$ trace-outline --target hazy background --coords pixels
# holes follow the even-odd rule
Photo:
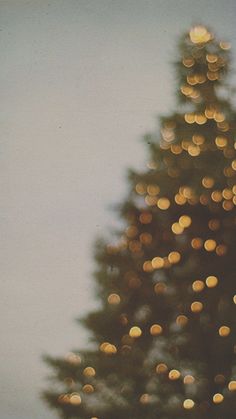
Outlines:
[[[1,214],[1,333],[1,419],[51,419],[55,417],[39,399],[39,391],[43,387],[48,371],[40,360],[43,352],[62,355],[72,349],[86,345],[86,333],[75,324],[74,319],[95,305],[91,275],[93,270],[92,245],[94,238],[116,222],[115,214],[108,210],[109,205],[119,202],[126,192],[125,171],[127,167],[142,167],[146,162],[146,154],[140,139],[143,134],[156,126],[156,116],[175,109],[174,94],[176,89],[173,65],[177,37],[194,23],[200,22],[211,25],[220,38],[232,41],[235,59],[236,17],[236,1],[200,0],[27,0],[0,0],[1,106],[1,144],[0,148]]]

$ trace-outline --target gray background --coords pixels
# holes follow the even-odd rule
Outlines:
[[[86,346],[87,333],[77,326],[73,320],[96,305],[91,277],[94,266],[92,255],[92,244],[95,237],[117,223],[115,215],[107,208],[124,197],[127,186],[124,175],[127,167],[144,167],[146,160],[144,149],[140,139],[142,134],[156,126],[156,116],[175,109],[175,76],[172,64],[176,55],[175,47],[178,36],[196,22],[209,23],[223,40],[231,40],[235,58],[236,10],[235,1],[145,0],[34,0],[0,0],[1,100],[1,144],[0,148],[1,216],[1,335],[1,419],[51,419],[55,417],[39,399],[39,391],[43,386],[48,372],[41,360],[42,353],[63,354],[74,348]]]

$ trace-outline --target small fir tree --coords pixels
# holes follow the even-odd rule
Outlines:
[[[63,359],[45,358],[54,371],[52,387],[43,394],[46,399],[63,418],[98,419],[200,419],[234,419],[236,408],[236,289],[235,283],[236,215],[235,211],[236,197],[235,113],[229,100],[226,79],[229,67],[229,43],[218,42],[210,31],[202,26],[196,26],[184,35],[180,43],[180,59],[177,66],[179,84],[178,101],[179,111],[161,119],[160,141],[155,134],[144,137],[149,149],[150,157],[147,170],[142,173],[130,171],[129,176],[130,192],[128,198],[119,208],[119,214],[125,225],[124,231],[115,234],[116,243],[112,245],[99,241],[96,246],[97,271],[95,277],[101,307],[87,316],[82,322],[91,333],[94,349],[71,353]]]

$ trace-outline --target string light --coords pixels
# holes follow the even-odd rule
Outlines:
[[[117,294],[110,294],[108,297],[108,303],[112,305],[117,305],[119,304],[121,300],[120,301],[120,296]]]
[[[156,371],[158,374],[162,374],[167,372],[168,370],[168,368],[166,364],[162,363],[158,364],[156,367]]]
[[[196,26],[191,29],[189,35],[192,42],[192,43],[197,44],[202,44],[207,42],[211,40],[212,38],[212,36],[210,32],[203,26],[199,26],[201,25],[197,26]]]
[[[174,381],[179,379],[181,375],[179,371],[175,369],[172,369],[169,373],[169,379]]]
[[[223,402],[224,398],[222,394],[220,393],[216,393],[213,397],[213,401],[215,404],[219,404]]]
[[[230,333],[231,331],[229,327],[227,326],[221,326],[219,329],[219,335],[222,337],[227,337]]]
[[[191,399],[186,399],[185,401],[184,399],[183,406],[184,408],[188,410],[193,408],[195,404],[193,400]]]
[[[181,258],[181,256],[179,252],[173,251],[169,253],[168,258],[168,259],[171,264],[175,264],[179,262]]]
[[[230,381],[228,385],[228,389],[231,391],[236,391],[236,381]]]
[[[204,282],[200,280],[197,280],[193,282],[192,287],[193,291],[197,292],[201,292],[204,288],[205,286]]]
[[[94,377],[96,374],[96,372],[94,368],[92,367],[86,367],[83,371],[83,375],[87,377]]]
[[[195,381],[194,377],[191,375],[187,375],[185,376],[183,382],[184,380],[184,384],[193,384]]]
[[[208,276],[206,279],[206,284],[208,288],[213,288],[217,286],[218,282],[218,278],[214,276],[210,275],[212,276]]]
[[[201,312],[203,308],[203,304],[201,302],[197,301],[196,301],[192,303],[191,306],[191,310],[193,313],[197,313]]]
[[[162,334],[163,329],[162,328],[159,324],[155,324],[151,326],[150,329],[150,334],[153,336],[157,336],[161,334]]]
[[[142,330],[137,326],[135,326],[131,328],[129,332],[130,337],[135,338],[137,338],[141,336],[142,334]]]

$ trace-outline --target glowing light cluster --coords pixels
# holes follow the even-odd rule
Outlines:
[[[61,394],[58,398],[58,402],[62,404],[69,404],[77,406],[81,404],[82,400],[81,399],[81,395],[80,397],[79,393],[74,392],[70,394]]]
[[[197,114],[191,113],[186,113],[184,116],[185,121],[189,124],[197,123],[198,125],[202,125],[206,123],[207,121],[207,117],[202,113]]]
[[[117,353],[117,349],[116,346],[108,342],[103,342],[100,346],[100,351],[108,355],[113,355]]]
[[[200,25],[192,28],[189,33],[190,39],[194,44],[201,44],[209,42],[213,37],[213,36],[204,26],[200,26]]]

